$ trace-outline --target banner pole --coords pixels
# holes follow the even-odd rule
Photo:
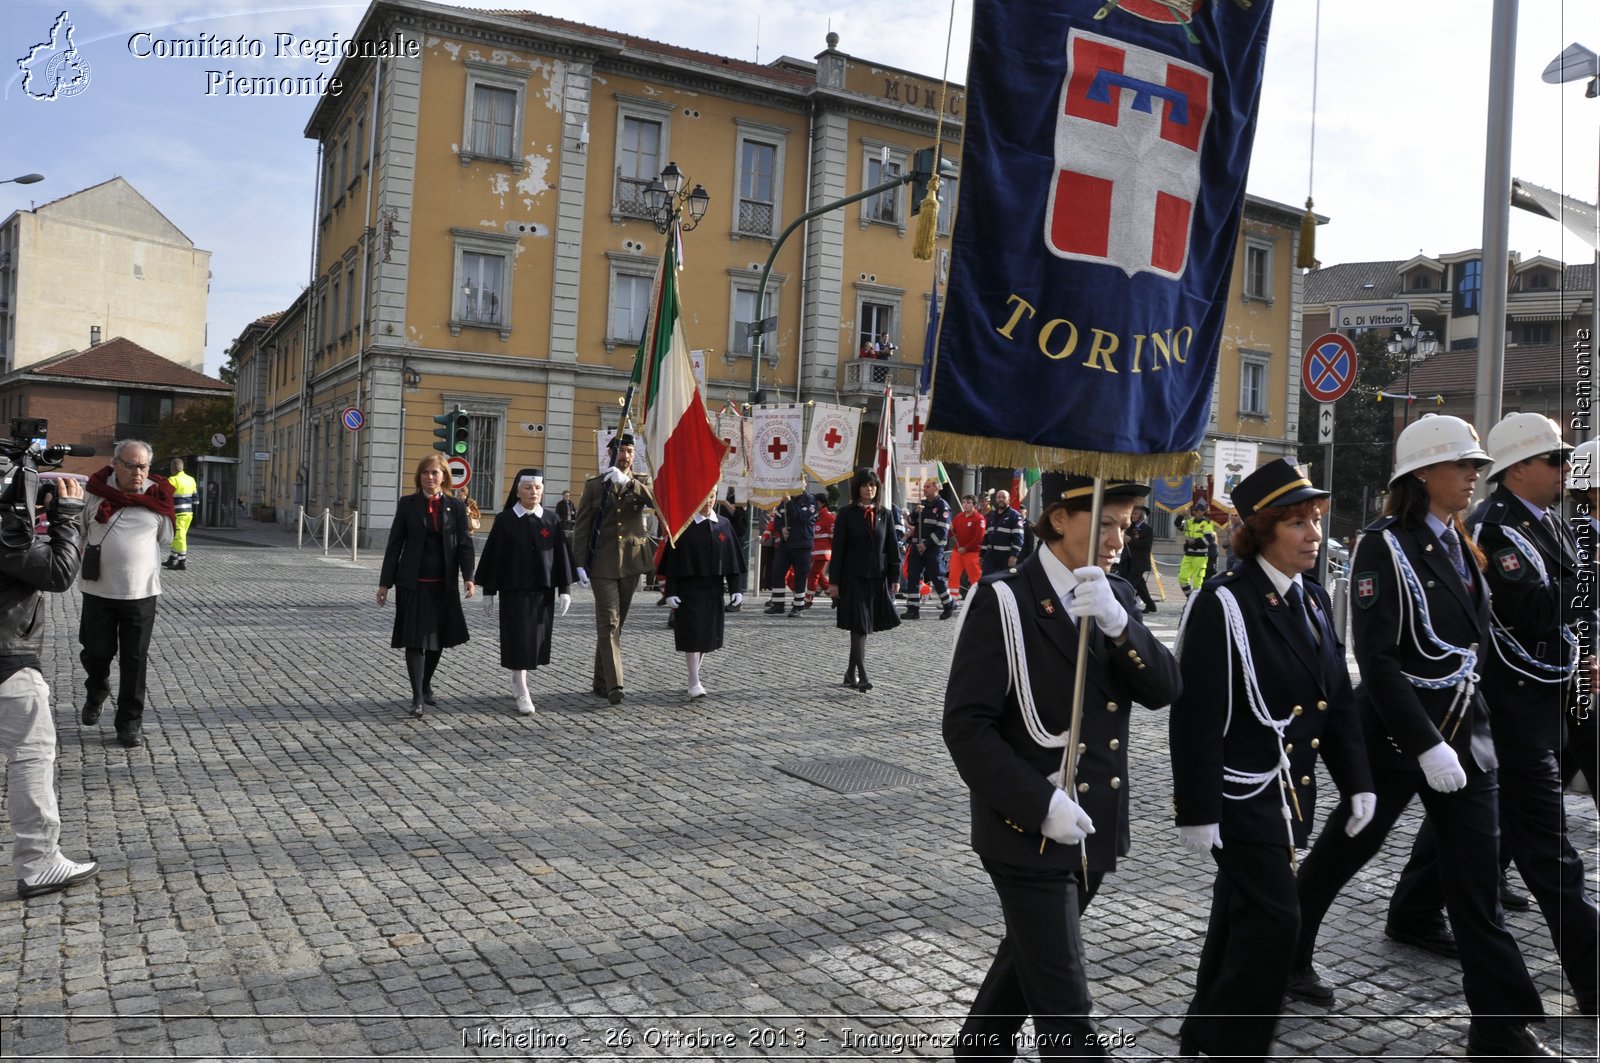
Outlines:
[[[1078,619],[1078,642],[1075,666],[1071,716],[1067,745],[1063,749],[1060,773],[1060,788],[1075,800],[1075,776],[1086,686],[1092,618],[1083,617]],[[1094,480],[1090,513],[1088,552],[1084,565],[1097,563],[1104,484],[1104,477],[1096,476]],[[1087,849],[1086,840],[1079,843],[1082,870],[1085,877],[1082,886],[1087,884]],[[1048,838],[1041,840],[1040,853],[1044,851]]]

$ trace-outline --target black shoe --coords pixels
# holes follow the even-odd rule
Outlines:
[[[954,615],[955,607],[953,602],[946,602],[942,608],[939,617],[940,620],[948,620]]]
[[[117,727],[117,739],[120,745],[130,748],[139,746],[142,741],[142,726],[138,721],[130,724]]]
[[[615,687],[610,690],[607,695],[609,704],[614,705],[620,704],[624,698],[624,692],[622,687]]]
[[[1153,603],[1145,606],[1142,610],[1143,613],[1148,614],[1157,612],[1157,608]]]
[[[424,704],[431,707],[437,707],[437,702],[434,693],[430,685],[423,688],[422,699]]]
[[[422,718],[424,715],[424,703],[420,696],[415,695],[409,709],[409,714],[414,718]]]
[[[1320,976],[1313,965],[1309,965],[1291,970],[1285,993],[1291,999],[1322,1006],[1327,1006],[1333,1003],[1335,996],[1333,989]]]
[[[1443,958],[1452,959],[1459,957],[1459,948],[1450,928],[1444,924],[1423,925],[1417,929],[1403,929],[1390,921],[1385,928],[1385,935],[1391,940],[1418,948]]]
[[[858,674],[855,668],[851,667],[847,672],[842,685],[853,689],[857,686],[858,680]]]
[[[1529,910],[1530,902],[1527,896],[1515,890],[1510,884],[1507,876],[1503,873],[1500,879],[1499,894],[1502,907],[1506,910],[1520,912]]]
[[[1523,1025],[1503,1022],[1495,1023],[1472,1021],[1469,1026],[1466,1057],[1470,1060],[1496,1060],[1504,1058],[1559,1058],[1558,1054],[1542,1043]]]
[[[172,567],[174,571],[186,571],[187,565],[186,558],[179,558]]]
[[[1199,1059],[1200,1049],[1196,1040],[1190,1033],[1180,1033],[1179,1044],[1179,1059],[1184,1060]]]
[[[773,601],[768,603],[764,610],[764,615],[782,615],[785,611],[785,607],[781,602]]]
[[[736,613],[741,611],[741,604],[734,604],[730,603],[724,607],[726,613]]]
[[[903,615],[902,619],[907,621],[920,620],[920,609],[917,607],[908,607]]]
[[[787,615],[790,618],[798,618],[803,610],[802,606],[796,605],[791,607]]]
[[[162,568],[170,570],[175,568],[177,562],[175,557],[168,557],[162,564]]]
[[[105,698],[95,699],[91,698],[86,700],[80,714],[80,720],[83,725],[90,726],[97,724],[101,717]]]

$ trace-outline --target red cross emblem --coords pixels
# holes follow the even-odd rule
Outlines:
[[[730,456],[737,453],[737,448],[731,438],[724,437],[723,441],[728,448],[728,453]]]
[[[920,414],[914,414],[913,418],[910,424],[909,431],[914,444],[920,443],[920,436],[924,431],[926,426],[920,419]]]
[[[548,527],[541,527],[540,532],[541,536],[545,538],[549,537],[551,533]]]
[[[781,437],[774,436],[770,445],[766,448],[771,454],[774,461],[781,461],[784,454],[791,448],[782,441]]]
[[[828,449],[832,449],[842,442],[844,437],[840,435],[834,427],[830,426],[823,437],[825,443]]]
[[[1048,249],[1060,258],[1116,265],[1130,276],[1142,271],[1172,278],[1181,277],[1188,259],[1192,210],[1200,187],[1200,147],[1211,109],[1212,75],[1206,70],[1161,53],[1074,28],[1066,41],[1068,68],[1055,133],[1056,175],[1051,187],[1044,236]]]

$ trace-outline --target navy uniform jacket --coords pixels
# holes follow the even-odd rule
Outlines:
[[[1426,524],[1401,526],[1395,517],[1384,517],[1368,526],[1358,542],[1352,565],[1352,629],[1355,654],[1362,681],[1357,693],[1371,766],[1421,771],[1416,758],[1443,739],[1449,741],[1464,766],[1473,760],[1473,735],[1490,760],[1485,769],[1495,767],[1487,706],[1481,691],[1475,693],[1458,728],[1455,724],[1460,712],[1445,726],[1452,734],[1441,734],[1440,728],[1457,692],[1453,688],[1429,689],[1414,687],[1402,672],[1422,677],[1441,677],[1455,671],[1461,663],[1459,655],[1445,655],[1432,645],[1418,646],[1402,623],[1399,595],[1406,592],[1397,582],[1390,551],[1380,532],[1390,531],[1415,570],[1428,606],[1433,629],[1443,641],[1460,648],[1478,644],[1480,662],[1490,650],[1489,593],[1482,573],[1474,573],[1474,588],[1469,591],[1454,568],[1445,549]],[[1415,628],[1421,637],[1420,617]]]
[[[684,580],[722,580],[729,594],[742,592],[745,560],[732,525],[726,518],[714,517],[697,523],[692,521],[675,543],[669,542],[664,549],[661,567],[666,577],[666,593],[670,596],[682,596]]]
[[[428,508],[427,498],[421,491],[400,497],[386,546],[379,582],[380,587],[399,587],[415,591],[421,567]],[[440,526],[446,578],[458,576],[464,581],[473,581],[475,570],[475,554],[463,500],[442,494]]]
[[[924,546],[929,554],[944,551],[949,540],[951,523],[951,507],[943,497],[935,496],[932,500],[924,499],[916,511],[915,525],[912,534],[912,543]]]
[[[542,506],[540,515],[535,516],[530,512],[519,518],[513,508],[504,509],[497,516],[477,566],[477,581],[482,594],[490,597],[502,591],[523,591],[549,589],[561,594],[569,593],[574,576],[560,517],[550,508]]]
[[[1302,581],[1304,595],[1322,635],[1319,647],[1254,558],[1206,583],[1190,607],[1185,622],[1181,662],[1183,694],[1172,706],[1169,725],[1177,825],[1219,824],[1224,847],[1234,840],[1288,846],[1282,805],[1288,799],[1295,847],[1304,848],[1313,825],[1317,791],[1315,761],[1320,753],[1342,795],[1374,791],[1344,651],[1327,619],[1333,615],[1327,591],[1311,581]],[[1275,732],[1257,719],[1250,709],[1239,652],[1228,644],[1224,612],[1217,594],[1226,588],[1239,606],[1256,676],[1269,714],[1275,719],[1291,719],[1283,737],[1295,796],[1291,800],[1276,779],[1248,798],[1258,784],[1244,785],[1224,781],[1224,771],[1251,775],[1273,770],[1280,760]]]
[[[971,846],[980,856],[1023,867],[1073,869],[1081,863],[1078,847],[1049,843],[1040,853],[1041,831],[1054,788],[1048,777],[1061,767],[1062,749],[1039,747],[1028,734],[1016,696],[1008,688],[1008,668],[994,583],[1005,581],[1016,597],[1033,698],[1044,728],[1055,735],[1068,732],[1079,630],[1043,570],[1042,551],[1010,571],[985,577],[966,610],[951,666],[943,718],[943,735],[956,767],[971,792]],[[1087,838],[1089,870],[1110,871],[1130,847],[1127,744],[1132,703],[1163,708],[1178,696],[1181,686],[1177,662],[1144,624],[1131,585],[1115,576],[1109,578],[1115,594],[1129,614],[1125,642],[1118,646],[1096,629],[1092,632],[1074,797],[1094,821],[1096,833]]]
[[[1013,555],[1021,555],[1024,543],[1024,518],[1018,510],[1009,507],[1003,511],[989,516],[983,543],[984,556],[992,563],[1004,563]]]
[[[1546,666],[1569,666],[1571,653],[1561,634],[1564,627],[1586,618],[1578,590],[1580,566],[1574,542],[1554,536],[1513,492],[1501,485],[1473,513],[1469,524],[1488,560],[1486,573],[1494,618],[1528,655]],[[1564,744],[1562,712],[1566,679],[1532,666],[1503,644],[1495,653],[1484,652],[1483,691],[1489,704],[1496,743],[1512,742],[1539,749],[1560,750]],[[1538,554],[1538,565],[1507,534],[1508,527]],[[1560,522],[1559,505],[1550,512]]]
[[[1153,545],[1153,532],[1149,521],[1144,521],[1128,528],[1124,534],[1125,544],[1122,562],[1125,571],[1129,573],[1142,573],[1150,571]]]
[[[773,531],[775,543],[780,543],[785,549],[802,551],[812,549],[816,525],[819,515],[817,503],[811,495],[801,493],[787,499],[775,509]]]

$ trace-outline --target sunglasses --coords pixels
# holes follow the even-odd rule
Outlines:
[[[1551,468],[1560,468],[1569,463],[1568,451],[1552,451],[1534,460],[1541,460]]]

